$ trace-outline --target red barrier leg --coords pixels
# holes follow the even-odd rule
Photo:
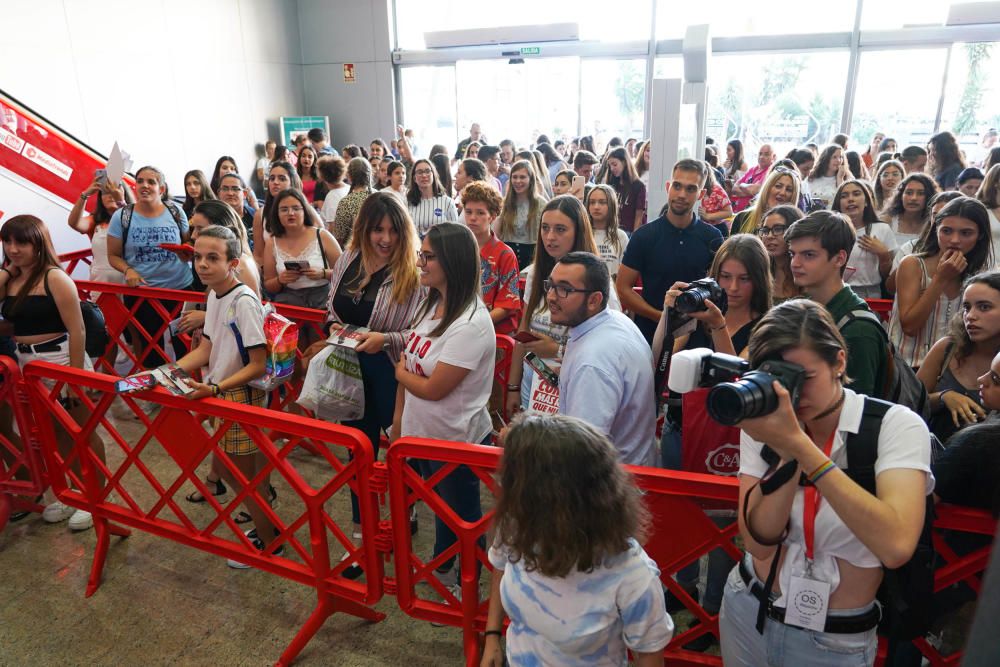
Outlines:
[[[7,525],[11,511],[12,505],[11,497],[7,494],[0,494],[0,531],[2,531]]]
[[[111,534],[127,538],[132,533],[128,529],[115,525],[104,519],[95,516],[93,520],[97,540],[94,557],[86,591],[85,597],[90,597],[96,592],[100,585],[110,540]]]
[[[282,654],[276,663],[277,667],[286,667],[292,663],[301,651],[331,615],[337,612],[347,613],[372,622],[379,622],[385,618],[385,614],[350,600],[336,599],[332,596],[320,594],[317,606],[295,637]]]

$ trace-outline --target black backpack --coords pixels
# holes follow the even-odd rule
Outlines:
[[[931,623],[934,589],[934,569],[935,553],[932,540],[932,530],[934,511],[932,496],[928,494],[923,528],[914,553],[907,563],[896,569],[884,568],[884,577],[877,596],[882,605],[882,619],[879,625],[880,634],[895,640],[908,640],[925,635]],[[848,466],[844,473],[873,496],[876,492],[875,466],[882,419],[893,404],[866,396],[858,434],[850,434],[845,442]]]
[[[901,567],[893,569],[883,567],[884,576],[876,597],[882,606],[882,615],[879,625],[879,633],[893,640],[909,640],[925,635],[930,626],[933,605],[935,552],[932,541],[932,530],[934,511],[933,497],[928,494],[923,528],[914,552],[909,561]],[[860,428],[856,434],[848,434],[845,443],[848,467],[842,469],[847,476],[871,494],[876,495],[875,465],[878,451],[878,441],[883,418],[893,404],[865,396]],[[781,457],[765,444],[761,452],[762,458],[771,465],[776,465]]]
[[[910,365],[900,356],[891,342],[879,316],[867,308],[863,308],[850,311],[837,322],[838,331],[852,322],[858,320],[870,323],[877,328],[886,345],[886,356],[887,364],[884,387],[877,388],[879,398],[889,402],[905,406],[920,416],[927,423],[930,417],[930,405],[926,389]]]
[[[129,229],[133,212],[136,204],[129,204],[122,209],[121,219],[122,233],[122,254],[124,257],[124,250],[127,242]],[[181,241],[183,241],[184,232],[183,229],[183,222],[180,210],[172,201],[163,201],[163,203],[173,218],[177,226]]]

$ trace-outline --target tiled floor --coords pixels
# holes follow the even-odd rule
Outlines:
[[[90,599],[83,597],[96,539],[93,530],[72,534],[65,523],[50,526],[36,514],[0,532],[0,571],[4,580],[0,592],[0,665],[272,665],[308,617],[316,601],[311,589],[277,576],[252,570],[238,571],[228,568],[222,558],[136,531],[127,539],[113,538],[101,588]],[[411,667],[464,664],[460,629],[438,628],[406,616],[399,608],[395,597],[386,595],[375,608],[388,616],[376,625],[344,614],[333,615],[306,647],[295,664],[361,666],[406,665]],[[166,474],[176,466],[154,442],[142,456],[143,463]],[[207,521],[213,512],[205,506],[192,506],[181,499],[191,488],[184,486],[175,499],[193,519]],[[421,530],[416,539],[417,549],[429,552],[433,520],[423,507]],[[328,505],[341,525],[349,525],[347,496],[339,493]],[[279,515],[296,514],[290,490],[278,479]],[[306,453],[294,454],[297,467],[308,480],[319,469]],[[117,424],[130,442],[138,438],[141,428],[123,421]],[[121,462],[122,452],[109,446],[109,463]]]

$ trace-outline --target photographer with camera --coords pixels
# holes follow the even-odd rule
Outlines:
[[[674,164],[671,179],[667,184],[667,202],[657,219],[635,230],[626,249],[616,280],[615,286],[623,307],[635,315],[635,323],[650,343],[662,314],[661,306],[669,286],[679,281],[690,282],[705,276],[716,252],[723,240],[722,232],[703,221],[694,213],[695,206],[704,196],[708,165],[701,160],[683,159]],[[634,289],[641,278],[642,294],[638,294]]]
[[[739,523],[747,554],[727,580],[720,617],[722,656],[726,666],[842,665],[850,655],[859,664],[873,665],[876,651],[876,629],[881,615],[897,611],[891,604],[881,611],[874,602],[886,568],[900,568],[914,556],[924,523],[926,496],[932,489],[929,432],[920,417],[905,408],[866,397],[846,388],[847,347],[828,311],[807,299],[794,299],[772,308],[755,328],[749,343],[749,369],[737,381],[718,384],[709,392],[709,412],[722,422],[741,427]],[[707,354],[701,363],[701,386],[732,378],[731,357],[717,360]],[[681,390],[682,381],[671,373],[670,387]]]
[[[691,283],[675,282],[667,292],[664,301],[664,314],[654,335],[653,346],[654,359],[661,359],[663,341],[673,339],[673,352],[702,348],[731,355],[744,355],[753,328],[771,307],[772,287],[769,256],[762,242],[752,234],[738,234],[725,241],[717,252],[707,279]],[[704,415],[704,397],[702,392],[680,397],[681,405],[669,405],[666,411],[660,444],[662,466],[666,469],[683,470],[683,460],[691,460],[697,452],[702,452],[698,460],[710,459],[712,452],[738,444],[738,433],[730,429],[715,428],[707,419],[695,420],[690,418]],[[724,582],[733,562],[722,549],[715,549],[709,556],[707,579],[701,605],[709,614],[717,614],[721,604]],[[693,598],[697,598],[699,563],[695,562],[678,572],[678,581]],[[690,334],[667,336],[668,318],[688,318],[698,323]],[[682,456],[682,408],[688,412],[689,424],[704,424],[707,428],[694,428],[685,439],[693,449]],[[691,650],[707,648],[713,637],[707,634],[685,646]],[[679,611],[683,605],[668,592],[668,610]],[[719,516],[717,524],[723,527],[731,522],[731,517]],[[690,472],[705,472],[693,468]],[[728,474],[724,470],[713,473]]]

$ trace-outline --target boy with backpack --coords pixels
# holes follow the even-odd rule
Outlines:
[[[811,299],[823,305],[830,314],[847,344],[848,352],[847,374],[852,380],[847,386],[854,391],[902,405],[911,409],[927,421],[930,413],[926,390],[911,367],[896,352],[880,319],[842,279],[856,239],[854,227],[846,217],[839,213],[824,210],[812,213],[791,225],[784,235],[791,257],[790,266],[795,284],[803,289]]]
[[[177,365],[189,374],[207,365],[204,382],[189,380],[188,384],[196,390],[187,396],[190,400],[212,396],[256,407],[265,407],[266,392],[248,384],[264,374],[267,352],[263,306],[254,292],[237,280],[235,273],[242,251],[239,239],[227,228],[212,226],[201,231],[194,245],[194,265],[199,277],[209,290],[203,336],[200,345],[178,361]],[[254,478],[266,463],[248,433],[235,422],[226,432],[220,444],[235,465],[248,480]],[[270,545],[277,531],[258,502],[260,492],[247,496],[246,505],[257,529],[246,533],[254,546],[263,552],[271,553]],[[242,486],[225,465],[217,466],[229,483],[239,492]],[[249,565],[229,559],[228,566],[245,570]],[[282,544],[272,551],[279,556],[284,550]]]

